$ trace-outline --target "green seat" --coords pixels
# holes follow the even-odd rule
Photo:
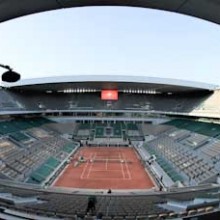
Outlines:
[[[38,173],[33,173],[31,176],[32,180],[33,180],[39,183],[41,183],[47,178],[44,176],[42,176]]]
[[[174,126],[180,129],[184,129],[187,130],[204,135],[211,137],[214,137],[220,135],[220,125],[218,124],[209,123],[203,122],[195,121],[184,119],[175,119],[173,120],[165,123],[163,124],[170,125]]]
[[[49,166],[50,167],[55,169],[60,163],[60,161],[53,157],[51,157],[46,161],[45,165]]]
[[[28,136],[20,132],[13,132],[15,133],[11,133],[10,136],[12,138],[17,141],[21,142],[22,141],[26,141],[30,139]]]
[[[63,151],[65,152],[70,153],[74,150],[72,149],[76,149],[74,148],[76,147],[74,143],[69,143],[65,145],[64,144]]]

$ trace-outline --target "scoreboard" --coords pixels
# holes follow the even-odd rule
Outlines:
[[[116,100],[114,101],[118,100],[118,90],[102,90],[101,93],[101,100]]]

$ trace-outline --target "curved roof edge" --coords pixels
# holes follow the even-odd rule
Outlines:
[[[192,81],[183,80],[167,78],[151,77],[142,76],[120,75],[73,75],[71,76],[64,76],[48,77],[42,78],[24,79],[19,81],[15,83],[2,83],[2,87],[9,88],[27,86],[35,85],[50,84],[67,83],[88,82],[116,82],[133,83],[137,83],[156,84],[167,85],[183,87],[187,87],[213,91],[219,88],[219,86],[212,84],[205,83]]]
[[[140,1],[132,0],[79,0],[81,1],[73,0],[0,0],[0,22],[6,21],[14,18],[27,15],[41,12],[46,11],[66,8],[88,6],[130,6],[148,8],[164,10],[178,13],[183,14],[189,15],[200,18],[220,24],[220,4],[219,0],[138,0]]]

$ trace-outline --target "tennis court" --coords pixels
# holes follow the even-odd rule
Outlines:
[[[83,188],[96,189],[148,189],[154,187],[154,184],[149,174],[145,171],[138,158],[138,156],[133,148],[123,147],[83,147],[74,155],[72,159],[63,172],[57,179],[53,185],[63,187]]]

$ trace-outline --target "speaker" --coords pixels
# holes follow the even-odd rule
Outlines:
[[[2,74],[2,81],[5,82],[11,83],[16,82],[19,80],[20,80],[20,74],[17,73],[11,70],[7,71],[6,72]]]

